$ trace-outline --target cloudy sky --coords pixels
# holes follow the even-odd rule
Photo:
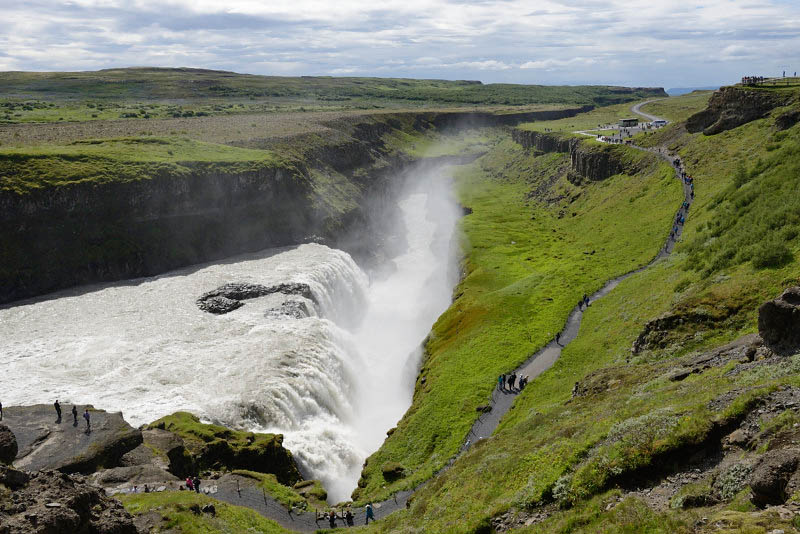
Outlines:
[[[800,0],[709,0],[701,2],[678,0],[207,0],[0,0],[0,70],[89,70],[125,66],[187,66],[276,75],[322,75],[473,79],[489,82],[536,83],[601,83],[673,87],[716,85],[738,80],[743,74],[770,74],[800,71]]]

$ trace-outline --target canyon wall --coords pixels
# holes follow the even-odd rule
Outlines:
[[[638,172],[638,167],[635,163],[625,156],[625,147],[621,145],[590,143],[587,139],[567,135],[532,131],[513,128],[512,133],[513,140],[527,149],[531,149],[544,153],[560,152],[570,154],[570,171],[568,177],[571,182],[576,185],[586,181],[600,181],[617,174]]]
[[[269,148],[288,155],[270,162],[201,163],[187,162],[164,166],[162,171],[127,180],[79,181],[20,192],[0,188],[0,222],[5,230],[0,235],[0,304],[82,284],[155,275],[183,266],[220,259],[245,252],[312,241],[324,242],[364,257],[374,252],[376,240],[390,247],[391,228],[381,228],[386,210],[393,209],[393,178],[414,162],[413,158],[386,145],[385,136],[393,132],[412,133],[515,124],[519,122],[572,116],[590,109],[591,105],[572,109],[496,115],[482,112],[432,112],[379,114],[332,122],[330,140],[300,136],[264,146],[252,142],[251,148]]]

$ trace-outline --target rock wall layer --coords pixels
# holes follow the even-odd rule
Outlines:
[[[702,132],[706,135],[712,135],[732,129],[757,119],[764,118],[772,109],[789,104],[793,97],[789,94],[764,90],[743,88],[730,86],[721,88],[713,93],[706,109],[691,116],[686,123],[686,129],[691,133]]]
[[[559,152],[570,154],[570,172],[568,176],[570,182],[577,184],[587,181],[601,181],[615,174],[637,172],[637,167],[623,156],[625,146],[593,143],[589,143],[584,139],[569,136],[524,130],[513,128],[512,133],[513,140],[525,148],[545,153]]]
[[[277,246],[286,246],[314,240],[352,249],[355,254],[366,254],[374,241],[365,232],[377,233],[393,198],[392,177],[412,163],[412,159],[392,151],[383,141],[387,133],[505,125],[525,121],[568,117],[591,108],[586,106],[572,109],[497,115],[480,112],[422,112],[362,116],[331,124],[332,139],[294,138],[278,142],[251,143],[251,148],[277,148],[288,156],[275,162],[181,163],[181,172],[167,166],[162,173],[139,179],[77,182],[20,192],[0,189],[0,222],[5,230],[0,235],[0,305],[81,284],[156,275],[177,268]],[[332,179],[339,180],[333,191],[321,189],[320,184]]]

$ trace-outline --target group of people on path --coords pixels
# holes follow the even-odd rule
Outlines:
[[[589,307],[590,301],[587,295],[585,293],[582,298],[579,300],[578,305],[578,310],[582,310]],[[560,341],[560,334],[561,333],[557,334],[557,343],[559,339]]]
[[[346,526],[350,527],[354,526],[355,517],[350,508],[342,511],[337,515],[335,508],[316,516],[316,521],[324,520],[328,521],[330,528],[337,528],[336,520],[341,520]],[[368,503],[365,508],[365,524],[369,524],[369,520],[375,521],[374,510],[372,504]]]
[[[505,392],[521,392],[527,384],[529,380],[529,376],[517,376],[516,372],[512,372],[511,374],[501,374],[498,378],[498,390]],[[517,382],[517,377],[520,380]]]
[[[195,491],[196,493],[200,493],[201,480],[198,476],[192,477],[187,477],[185,482],[186,484],[186,488],[190,491]]]
[[[82,416],[86,422],[86,432],[87,434],[91,432],[91,416],[87,406],[84,411],[83,416]],[[54,406],[57,416],[56,424],[60,424],[62,419],[62,410],[58,399],[54,402]],[[74,421],[73,426],[78,426],[78,410],[76,405],[73,405],[71,412]],[[1,414],[2,409],[0,412],[0,420],[2,419]]]

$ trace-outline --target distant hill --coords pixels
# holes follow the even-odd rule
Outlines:
[[[690,93],[694,91],[707,90],[714,90],[719,89],[720,85],[714,86],[694,87],[674,88],[666,89],[666,93],[670,96],[678,96]]]
[[[345,104],[382,104],[393,101],[416,106],[424,104],[475,105],[588,104],[605,105],[664,95],[663,88],[633,88],[609,86],[558,86],[499,84],[484,84],[473,81],[423,80],[411,79],[332,77],[284,77],[255,75],[203,69],[135,67],[84,72],[4,72],[0,80],[0,98],[87,99],[169,99],[214,98],[286,99]]]

